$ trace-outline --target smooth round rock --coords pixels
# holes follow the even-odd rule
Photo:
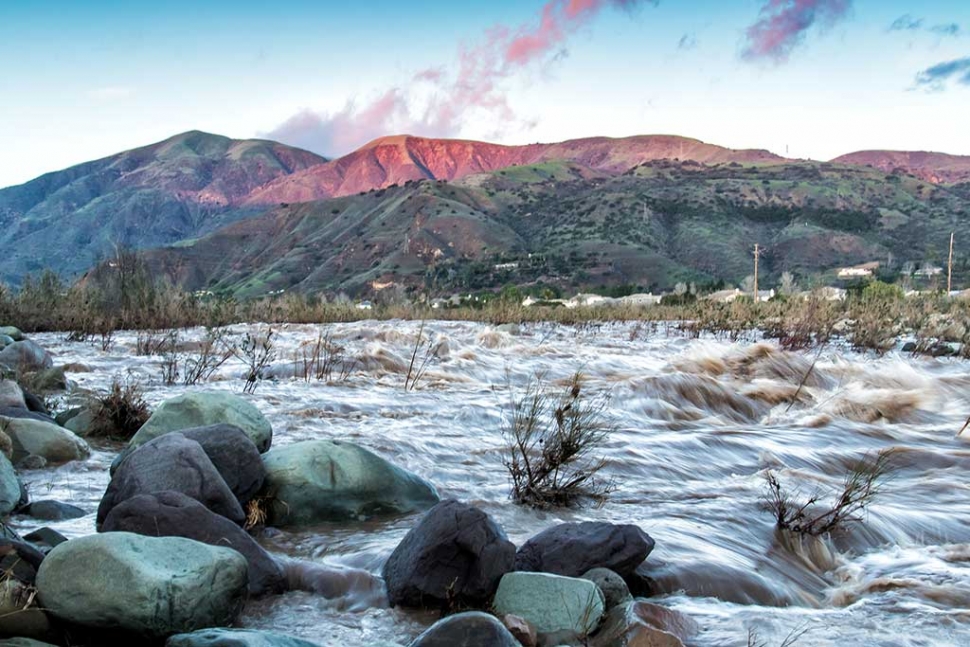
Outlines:
[[[12,442],[13,458],[15,462],[32,455],[43,457],[50,464],[57,464],[84,459],[90,456],[90,448],[86,442],[72,432],[57,425],[52,421],[45,422],[30,418],[0,418],[0,423]]]
[[[176,433],[159,437],[136,449],[122,462],[112,478],[99,506],[96,523],[99,528],[114,507],[128,499],[138,495],[172,491],[179,492],[202,503],[205,507],[240,526],[245,519],[245,513],[236,498],[199,444]]]
[[[147,421],[130,441],[133,446],[141,445],[156,437],[172,432],[224,423],[234,425],[242,429],[250,438],[261,454],[268,451],[272,442],[272,428],[269,422],[257,408],[247,400],[231,393],[211,391],[192,391],[162,402]]]
[[[77,538],[59,545],[48,554],[38,572],[36,583],[41,604],[52,615],[67,622],[94,628],[117,629],[151,637],[161,637],[203,628],[228,625],[234,621],[242,605],[247,590],[247,566],[245,558],[236,551],[177,537],[156,538],[121,532],[114,532]]]
[[[574,577],[578,577],[592,568],[607,568],[623,576],[632,573],[647,557],[654,547],[654,540],[638,527],[633,525],[618,525],[605,522],[562,523],[547,529],[527,541],[517,552],[515,569],[520,571],[543,572]]]
[[[383,576],[387,584],[389,601],[393,605],[440,608],[442,604],[455,602],[474,606],[487,604],[494,593],[502,576],[514,568],[515,547],[507,538],[504,532],[487,514],[475,507],[452,500],[436,504],[397,546],[383,568]]]
[[[342,441],[318,440],[297,443],[273,450],[263,457],[267,472],[265,490],[272,496],[268,524],[272,526],[302,526],[323,522],[358,520],[413,512],[428,509],[440,500],[434,487],[419,477],[388,462],[362,447]]]
[[[493,609],[500,615],[510,614],[518,616],[528,621],[541,633],[569,632],[578,636],[590,635],[598,625],[605,611],[605,599],[598,586],[589,580],[565,577],[546,573],[514,572],[505,575],[500,582],[493,604]]]

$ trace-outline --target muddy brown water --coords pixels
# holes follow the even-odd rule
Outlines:
[[[590,326],[529,325],[511,333],[471,322],[429,322],[424,329],[441,347],[415,390],[402,387],[419,325],[413,322],[361,322],[327,327],[357,365],[349,378],[333,384],[286,376],[321,327],[308,325],[278,326],[276,378],[261,381],[252,399],[274,425],[274,447],[321,437],[356,442],[435,483],[442,496],[467,501],[489,512],[517,545],[544,528],[563,521],[592,520],[639,524],[658,542],[647,563],[665,592],[658,601],[692,616],[701,626],[696,646],[746,645],[751,631],[766,645],[779,645],[794,630],[808,630],[798,645],[939,646],[970,645],[970,434],[956,436],[970,413],[970,363],[890,353],[878,358],[835,346],[824,350],[802,389],[798,389],[816,353],[787,353],[757,339],[736,343],[645,334],[631,323]],[[555,382],[578,370],[587,375],[587,390],[611,395],[610,414],[618,428],[602,451],[617,490],[601,505],[549,513],[510,504],[501,429],[510,384],[519,390],[539,371]],[[249,603],[239,624],[280,631],[326,645],[404,645],[435,617],[390,609],[351,587],[351,592],[334,599],[299,591]],[[837,489],[847,468],[866,454],[895,447],[899,467],[861,521],[826,538],[799,540],[775,531],[772,517],[761,509],[765,469],[773,469],[785,485],[808,491]],[[275,555],[311,561],[331,571],[354,568],[376,573],[418,516],[320,527],[295,532],[268,530],[258,539]],[[57,364],[80,363],[91,370],[69,374],[80,390],[105,391],[115,375],[142,380],[152,405],[192,387],[161,385],[160,359],[135,356],[135,333],[119,333],[110,351],[54,333],[32,336],[55,354]],[[101,446],[88,461],[24,473],[33,499],[53,498],[79,505],[92,513],[80,520],[50,524],[70,538],[94,532],[94,511],[106,487],[113,448]],[[222,367],[205,388],[242,392],[242,365],[234,360]],[[265,329],[264,325],[230,326],[232,336]],[[25,531],[38,524],[21,516],[13,525]],[[184,340],[199,339],[204,330],[180,331]]]

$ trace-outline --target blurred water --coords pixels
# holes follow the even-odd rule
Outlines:
[[[568,520],[599,520],[638,524],[658,541],[648,564],[666,593],[660,601],[693,616],[703,628],[696,646],[746,645],[751,631],[767,645],[779,645],[794,630],[807,630],[799,645],[949,646],[970,644],[970,433],[956,437],[970,411],[970,370],[959,360],[916,359],[893,353],[878,359],[835,347],[816,355],[784,353],[770,343],[732,343],[644,334],[634,323],[576,327],[542,324],[509,331],[463,322],[428,322],[423,331],[441,346],[415,390],[405,391],[404,382],[420,323],[398,322],[275,326],[277,359],[271,375],[290,376],[322,329],[330,332],[355,370],[337,384],[291,377],[262,380],[251,399],[273,423],[275,447],[318,437],[354,441],[435,483],[442,495],[474,503],[496,518],[517,545],[549,525]],[[579,370],[585,374],[587,391],[611,394],[610,413],[618,428],[602,452],[617,489],[602,505],[544,513],[510,504],[503,464],[502,421],[511,388],[520,391],[537,372],[553,384]],[[774,469],[785,484],[807,491],[840,487],[846,468],[867,454],[897,447],[900,467],[861,522],[828,538],[798,543],[775,532],[773,520],[760,506],[766,468]],[[279,630],[325,644],[370,645],[378,641],[403,644],[434,620],[434,616],[349,604],[302,592],[250,603],[241,622],[247,626]],[[333,566],[352,566],[376,573],[417,517],[355,525],[323,526],[299,532],[268,531],[260,540],[270,551]],[[120,333],[109,351],[53,334],[32,337],[55,353],[57,364],[81,363],[91,371],[69,373],[80,391],[105,391],[114,376],[141,379],[152,404],[193,387],[160,385],[160,359],[135,356],[135,333]],[[117,448],[102,447],[86,462],[24,473],[34,499],[55,498],[77,504],[93,513],[84,518],[52,525],[70,537],[94,532],[93,514],[108,482],[107,468]],[[204,387],[242,393],[242,363],[232,359]],[[230,327],[233,338],[267,328],[253,325]],[[204,330],[180,331],[183,340],[200,340]],[[21,517],[21,530],[36,523]]]

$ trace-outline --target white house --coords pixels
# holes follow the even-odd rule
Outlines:
[[[917,270],[913,273],[914,276],[923,278],[927,278],[940,275],[943,271],[942,267],[927,265]]]
[[[871,262],[851,267],[841,268],[838,272],[838,278],[844,279],[851,278],[856,278],[871,277],[875,271],[879,268],[880,264],[877,262]]]

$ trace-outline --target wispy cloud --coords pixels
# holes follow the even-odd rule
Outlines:
[[[742,53],[744,58],[750,60],[769,60],[779,63],[787,61],[795,48],[803,42],[808,32],[814,27],[822,29],[829,28],[847,16],[852,5],[852,0],[764,0],[759,15],[759,19],[746,30],[744,47]]]
[[[691,33],[685,33],[680,39],[678,43],[678,49],[683,50],[690,50],[696,48],[697,44],[697,39],[695,34]]]
[[[970,86],[970,56],[940,63],[922,71],[917,75],[916,82],[917,87],[933,91],[940,91],[946,88],[951,81],[955,81],[957,84]]]
[[[483,113],[506,123],[520,123],[508,102],[505,84],[509,77],[525,67],[562,57],[567,40],[606,8],[632,9],[645,4],[657,5],[658,0],[548,0],[532,22],[516,26],[499,25],[486,31],[481,42],[472,46],[463,46],[450,64],[434,66],[413,74],[408,85],[395,86],[381,92],[375,100],[361,104],[351,100],[337,112],[323,113],[306,110],[292,116],[265,136],[326,154],[344,153],[372,139],[395,132],[407,132],[435,137],[455,136],[471,115]]]
[[[905,14],[896,19],[889,27],[887,31],[914,31],[922,29],[924,24],[924,19],[920,18],[915,18],[909,14]]]
[[[961,35],[962,30],[959,24],[953,22],[928,25],[924,18],[915,18],[909,14],[905,14],[896,19],[887,29],[891,32],[904,32],[925,31],[943,37],[955,37]]]
[[[134,92],[133,88],[118,86],[111,86],[109,87],[104,87],[87,90],[85,94],[88,98],[100,101],[111,101],[129,98]]]

